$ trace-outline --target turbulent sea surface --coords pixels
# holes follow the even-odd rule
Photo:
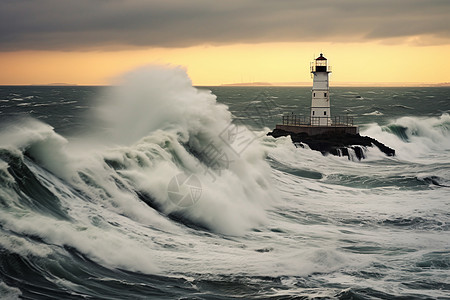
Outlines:
[[[353,116],[361,134],[370,136],[396,150],[396,157],[387,157],[375,148],[367,148],[364,160],[329,156],[304,148],[296,148],[288,138],[275,139],[266,135],[285,113],[308,114],[311,96],[309,87],[194,87],[183,70],[151,66],[125,74],[116,87],[0,87],[0,298],[5,299],[408,299],[450,299],[450,88],[331,88],[332,115]]]

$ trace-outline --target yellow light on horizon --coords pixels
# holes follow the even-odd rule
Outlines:
[[[404,82],[431,83],[450,82],[450,60],[441,54],[450,52],[450,45],[425,46],[391,45],[372,43],[335,44],[331,43],[265,43],[263,44],[239,44],[220,46],[199,46],[187,48],[167,48],[137,49],[122,51],[61,52],[53,51],[28,51],[0,53],[0,62],[3,70],[0,74],[0,84],[47,84],[57,82],[73,84],[109,84],[118,74],[142,65],[153,64],[168,64],[185,66],[194,85],[217,85],[229,83],[252,82],[311,82],[309,64],[322,50],[333,69],[331,84],[338,82],[371,82],[375,83]]]

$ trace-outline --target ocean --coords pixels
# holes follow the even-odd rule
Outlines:
[[[183,69],[149,66],[123,75],[114,87],[79,86],[0,86],[0,294],[2,299],[450,299],[450,87],[333,87],[332,76],[330,94],[332,116],[352,116],[362,135],[372,137],[397,151],[394,157],[386,156],[376,148],[365,148],[365,159],[327,155],[294,145],[287,136],[276,139],[266,135],[285,114],[309,114],[311,87],[194,87]]]

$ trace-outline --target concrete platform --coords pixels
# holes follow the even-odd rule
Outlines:
[[[276,125],[276,129],[278,129],[293,133],[305,133],[310,136],[323,134],[328,133],[353,134],[358,134],[359,132],[358,126],[342,125],[321,126],[303,125]]]

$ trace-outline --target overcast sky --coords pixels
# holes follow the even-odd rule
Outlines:
[[[309,0],[227,0],[223,1],[201,0],[0,0],[0,51],[31,50],[107,50],[132,46],[159,47],[184,47],[208,44],[215,45],[242,43],[277,42],[361,42],[375,40],[392,40],[389,38],[406,38],[412,36],[420,36],[419,43],[438,44],[450,44],[450,0]]]

